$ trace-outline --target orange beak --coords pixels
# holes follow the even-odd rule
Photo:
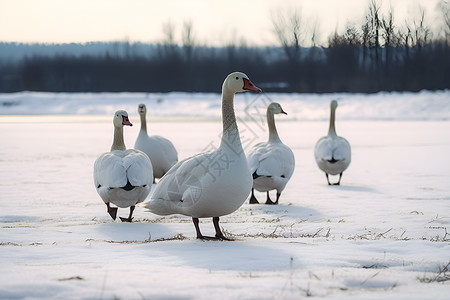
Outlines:
[[[123,120],[122,124],[125,125],[133,126],[131,122],[129,121],[128,117],[124,116],[122,116]]]
[[[252,91],[257,93],[261,93],[262,91],[261,89],[257,87],[249,80],[243,77],[244,83],[243,89],[246,90]]]

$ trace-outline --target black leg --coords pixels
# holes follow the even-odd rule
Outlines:
[[[277,198],[275,202],[272,201],[269,196],[269,191],[267,191],[267,199],[265,204],[270,205],[274,205],[278,204],[278,201],[280,194],[277,193]]]
[[[215,229],[216,233],[215,237],[221,240],[225,240],[229,241],[233,240],[226,237],[225,237],[221,231],[219,223],[219,217],[213,217],[213,222]]]
[[[254,188],[252,188],[251,197],[249,201],[249,204],[259,204],[259,203],[255,196],[254,195]]]
[[[199,224],[199,219],[197,218],[192,218],[196,231],[197,237],[198,239],[202,239],[204,238],[200,231]]]
[[[207,236],[202,235],[202,234],[199,227],[199,219],[193,217],[192,219],[196,230],[197,238],[197,239],[208,240],[216,240],[219,238]]]
[[[124,222],[129,222],[131,223],[133,218],[132,217],[133,211],[134,213],[135,206],[130,206],[130,211],[129,216],[128,218],[124,218],[120,217],[121,221]]]
[[[232,240],[224,236],[220,229],[219,222],[219,217],[213,217],[213,222],[216,232],[216,233],[215,237],[205,236],[201,234],[199,226],[199,219],[194,217],[192,218],[196,231],[197,235],[197,239],[208,240],[229,240],[231,241]]]
[[[117,215],[118,208],[116,207],[111,207],[109,203],[106,203],[107,209],[107,211],[114,221],[116,219]]]
[[[328,173],[324,173],[326,174],[327,181],[329,186],[330,184],[331,186],[330,180],[329,182],[329,177]]]
[[[281,193],[278,193],[277,191],[276,197],[277,195],[276,199],[275,204],[279,204],[278,203]]]

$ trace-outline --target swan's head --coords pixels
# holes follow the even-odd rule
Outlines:
[[[144,104],[139,104],[138,107],[138,111],[139,115],[145,115],[146,113],[146,105]]]
[[[337,108],[338,104],[338,102],[336,100],[332,100],[330,103],[330,107],[333,111],[334,110]]]
[[[115,127],[122,127],[125,125],[132,126],[132,123],[129,121],[127,112],[123,110],[120,110],[116,112],[113,119],[113,123]]]
[[[282,108],[280,104],[278,103],[272,102],[274,103],[271,103],[268,107],[268,111],[272,111],[274,115],[275,114],[284,114],[288,115],[287,114]]]
[[[234,72],[230,74],[229,74],[225,80],[223,84],[223,89],[226,89],[234,93],[249,91],[260,93],[262,92],[262,90],[254,85],[249,79],[247,75],[241,72]]]

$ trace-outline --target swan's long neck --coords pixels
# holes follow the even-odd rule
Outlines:
[[[239,155],[243,154],[243,150],[238,129],[234,109],[234,93],[230,92],[223,88],[222,93],[222,112],[223,130],[220,148],[228,147],[235,153]]]
[[[140,114],[141,128],[140,130],[146,133],[147,133],[147,126],[146,119],[146,115],[147,114],[144,113]]]
[[[114,132],[114,134],[113,143],[111,147],[111,151],[116,150],[126,150],[126,147],[124,142],[123,131],[123,127],[115,127]]]
[[[281,142],[276,127],[274,119],[274,113],[273,111],[268,109],[267,112],[267,119],[269,134],[269,142]]]
[[[335,114],[336,108],[332,107],[330,111],[330,121],[328,135],[333,136],[337,136],[335,128]]]

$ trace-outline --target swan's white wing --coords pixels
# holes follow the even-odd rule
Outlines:
[[[159,136],[153,136],[150,138],[153,138],[161,147],[164,151],[166,157],[168,161],[172,162],[172,164],[175,164],[178,160],[178,154],[174,146],[171,141],[163,137]]]
[[[293,174],[295,167],[295,159],[293,151],[288,147],[289,146],[284,145],[282,146],[284,147],[279,149],[280,152],[279,157],[279,165],[282,172],[279,172],[283,175],[288,179],[290,179]]]
[[[255,145],[249,152],[247,156],[247,158],[249,166],[251,173],[252,174],[257,170],[260,164],[260,162],[267,154],[268,149],[267,148],[267,144],[266,142],[262,142]]]
[[[209,152],[207,153],[203,153],[190,157],[175,164],[163,177],[158,183],[150,199],[166,200],[169,201],[182,202],[178,204],[185,206],[192,204],[186,197],[192,195],[191,189],[199,188],[201,182],[205,177],[209,171],[208,166],[212,157],[215,155],[215,152]]]
[[[116,188],[125,186],[128,179],[132,185],[136,186],[151,185],[153,180],[152,169],[148,156],[141,152],[133,149],[122,151],[118,150],[103,154],[95,161],[94,168],[94,182],[96,187],[100,186]]]
[[[335,175],[342,173],[349,166],[351,159],[351,150],[350,145],[344,138],[335,136],[333,137],[328,136],[320,138],[317,143],[314,150],[315,159],[318,166],[321,170],[328,174]]]
[[[289,179],[292,175],[295,167],[295,159],[293,153],[290,148],[283,144],[275,144],[267,146],[266,152],[262,155],[260,157],[259,167],[256,170],[258,175],[266,176],[279,177],[284,177]]]
[[[98,157],[94,164],[94,183],[96,187],[100,186],[109,187],[122,187],[126,185],[127,181],[126,173],[126,169],[123,164],[122,157],[115,154],[114,152],[105,153]]]
[[[332,138],[331,138],[327,136],[320,138],[316,144],[314,150],[314,155],[317,162],[319,162],[323,160],[331,160],[333,155],[334,142]]]
[[[334,158],[337,160],[343,160],[350,161],[351,157],[351,148],[349,143],[346,139],[341,137],[337,137],[335,145]]]
[[[133,186],[138,186],[151,185],[153,182],[153,172],[151,162],[146,154],[138,150],[133,149],[129,149],[124,151],[122,162],[127,174],[127,178]]]
[[[337,137],[331,138],[333,137],[326,136],[319,139],[315,146],[314,153],[317,162],[318,161],[324,160],[328,161],[333,159],[338,160],[349,160],[351,151],[350,146],[347,140],[341,137]]]

